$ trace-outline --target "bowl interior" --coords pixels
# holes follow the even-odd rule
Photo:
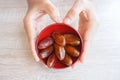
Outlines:
[[[64,34],[68,33],[73,34],[79,37],[81,42],[81,44],[80,45],[76,47],[80,52],[81,54],[82,46],[82,42],[81,37],[77,31],[68,25],[61,23],[55,23],[57,24],[52,24],[48,26],[40,32],[40,33],[37,38],[36,43],[36,50],[38,54],[40,52],[38,48],[38,45],[41,40],[49,36],[52,36],[50,35],[54,32],[58,32],[62,34]],[[69,67],[61,63],[60,62],[58,59],[53,67],[54,68],[59,69]],[[73,64],[79,59],[77,58],[72,58],[73,60]],[[48,59],[42,59],[43,63],[46,64],[47,60]],[[80,55],[79,58],[81,55],[80,53]]]

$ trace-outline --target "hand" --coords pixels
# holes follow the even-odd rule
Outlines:
[[[61,20],[59,16],[60,16],[59,13],[59,12],[55,6],[48,0],[28,0],[28,10],[24,19],[24,26],[27,33],[30,45],[30,47],[32,51],[34,57],[36,61],[39,61],[39,58],[36,52],[35,48],[35,44],[36,38],[39,33],[45,26],[45,21],[46,21],[44,17],[44,15],[48,14],[52,20],[58,23],[62,21]]]
[[[98,26],[98,24],[94,8],[92,3],[88,1],[80,0],[76,0],[73,5],[72,7],[68,12],[65,17],[63,21],[65,24],[69,24],[73,22],[77,16],[79,17],[78,32],[80,33],[83,40],[83,49],[81,54],[82,54],[80,58],[80,62],[83,62],[84,55],[86,52],[88,43],[89,43],[92,37],[91,37],[94,33],[96,30]]]

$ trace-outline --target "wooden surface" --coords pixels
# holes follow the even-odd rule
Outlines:
[[[85,60],[83,64],[79,64],[75,67],[72,69],[73,68],[62,70],[57,70],[49,69],[45,68],[41,63],[36,63],[31,53],[25,31],[24,32],[23,19],[27,9],[27,5],[26,0],[0,0],[0,80],[120,80],[120,8],[119,10],[120,5],[119,0],[100,0],[96,1],[97,10],[98,16],[100,20],[100,25],[99,29],[94,38],[92,42],[88,47],[87,53],[85,57]],[[52,0],[57,6],[59,8],[62,15],[63,17],[67,10],[69,9],[73,2],[73,0],[58,0]],[[73,24],[71,25],[75,25],[77,24]]]

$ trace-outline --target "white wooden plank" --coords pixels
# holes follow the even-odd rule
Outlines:
[[[85,60],[83,64],[79,64],[75,66],[72,70],[71,68],[63,70],[58,70],[48,69],[43,66],[41,62],[35,62],[30,50],[26,34],[24,29],[23,20],[24,16],[26,12],[27,8],[26,0],[7,0],[9,1],[4,0],[0,0],[0,80],[51,80],[79,80],[77,79],[84,80],[120,80],[120,75],[119,77],[120,71],[120,30],[120,25],[119,20],[120,22],[120,15],[119,17],[120,12],[119,7],[120,7],[119,3],[120,4],[119,0],[115,0],[113,3],[113,0],[104,0],[96,1],[97,9],[98,16],[100,20],[100,25],[99,29],[91,43],[88,47],[86,57],[85,55]],[[63,18],[68,10],[69,10],[74,1],[75,0],[52,0],[52,1],[58,8],[60,11],[62,19]],[[77,30],[77,20],[72,24],[70,25],[74,26]],[[47,24],[53,23],[52,22],[49,18]]]

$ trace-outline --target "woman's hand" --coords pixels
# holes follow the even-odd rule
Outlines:
[[[48,14],[53,21],[58,23],[63,21],[61,19],[59,13],[59,12],[55,6],[48,0],[28,0],[28,10],[24,19],[24,26],[27,33],[30,45],[30,47],[32,51],[32,53],[36,61],[39,61],[39,58],[36,52],[35,48],[35,44],[36,38],[40,31],[44,28],[45,24],[45,20],[46,21],[44,17],[44,15]]]
[[[93,34],[96,30],[98,26],[98,24],[94,8],[92,3],[86,0],[87,1],[81,0],[76,0],[73,5],[71,9],[69,10],[64,19],[63,22],[67,24],[71,24],[75,19],[77,17],[79,17],[78,28],[79,33],[80,33],[83,40],[83,49],[81,54],[82,54],[80,58],[80,62],[83,62],[84,55],[86,52],[86,50],[87,46],[91,39]]]

